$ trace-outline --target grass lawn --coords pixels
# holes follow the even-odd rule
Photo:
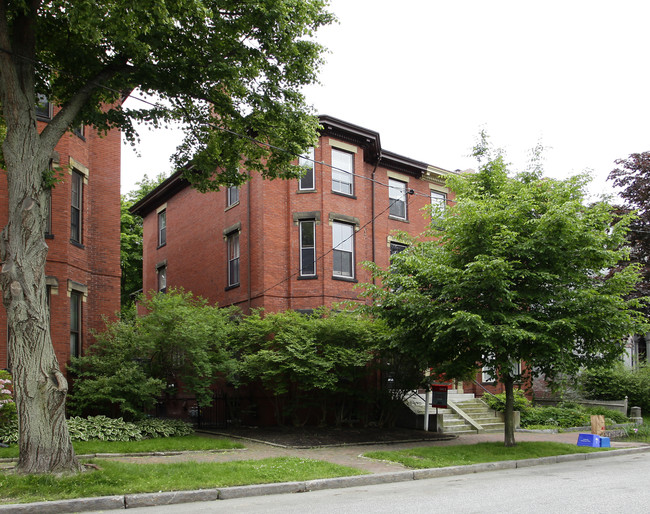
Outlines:
[[[75,451],[78,455],[100,453],[130,453],[176,451],[196,451],[219,450],[243,448],[242,444],[227,439],[223,439],[191,435],[192,436],[168,437],[125,442],[108,442],[96,440],[88,441],[77,441],[73,443]],[[18,457],[18,446],[14,445],[7,448],[0,448],[0,458]]]
[[[255,484],[297,481],[367,474],[363,471],[325,462],[306,459],[285,457],[220,463],[204,463],[190,462],[163,464],[138,464],[101,460],[91,461],[101,469],[70,476],[34,475],[21,476],[0,470],[0,503],[17,503],[134,493],[200,489]]]
[[[419,469],[444,467],[510,460],[519,460],[532,458],[601,451],[606,449],[583,447],[563,443],[543,442],[519,442],[515,447],[507,448],[501,443],[481,443],[473,445],[459,445],[440,447],[425,447],[394,451],[381,451],[369,452],[362,454],[366,457],[400,463],[406,467]]]

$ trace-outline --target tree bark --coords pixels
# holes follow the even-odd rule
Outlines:
[[[36,473],[78,471],[80,467],[72,447],[65,418],[65,401],[67,393],[67,382],[60,370],[51,340],[45,278],[45,264],[48,249],[44,238],[46,214],[45,192],[43,188],[43,173],[49,169],[49,161],[53,148],[41,144],[37,130],[33,105],[16,84],[5,80],[3,84],[3,97],[14,100],[13,108],[4,111],[8,131],[3,146],[8,188],[8,223],[0,236],[0,285],[7,315],[9,366],[13,377],[19,427],[19,459],[16,471],[23,473]]]
[[[506,399],[505,411],[504,444],[505,447],[514,447],[516,444],[515,438],[514,413],[514,377],[508,376],[503,378],[503,382],[505,387]]]

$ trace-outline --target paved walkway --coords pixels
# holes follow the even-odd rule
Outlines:
[[[442,441],[418,441],[403,443],[340,446],[308,449],[285,448],[247,440],[241,440],[246,448],[242,450],[232,450],[221,452],[195,452],[164,456],[128,457],[116,457],[115,460],[127,462],[172,462],[185,461],[208,462],[224,462],[237,460],[260,459],[271,457],[290,456],[325,461],[365,470],[372,473],[381,473],[404,470],[401,464],[373,460],[362,457],[362,454],[370,451],[393,450],[427,446],[451,446],[484,442],[503,442],[503,433],[484,433],[486,434],[462,435],[455,439]],[[556,434],[517,432],[515,436],[516,441],[545,441],[577,444],[578,432],[569,432]],[[611,442],[613,448],[641,446],[643,443]]]

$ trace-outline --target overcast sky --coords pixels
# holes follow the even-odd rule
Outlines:
[[[494,0],[400,0],[331,0],[329,9],[337,15],[339,23],[319,31],[317,39],[330,50],[320,74],[321,85],[307,88],[305,94],[317,113],[328,114],[379,132],[382,148],[450,170],[476,168],[476,162],[467,156],[480,130],[485,128],[495,145],[504,149],[514,169],[525,167],[528,151],[540,141],[546,148],[545,174],[560,178],[591,169],[595,179],[591,189],[593,194],[613,192],[606,178],[616,159],[627,157],[630,153],[650,150],[650,82],[648,21],[650,17],[650,2],[620,0],[616,2],[567,0],[542,2]],[[146,172],[150,177],[170,170],[169,158],[179,138],[177,133],[143,129],[140,159],[127,146],[123,147],[122,170],[122,192],[130,191]]]

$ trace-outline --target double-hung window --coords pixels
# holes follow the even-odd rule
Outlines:
[[[336,149],[332,149],[332,189],[333,191],[348,195],[353,195],[353,166],[354,158],[353,154]]]
[[[447,199],[446,193],[434,190],[431,190],[431,205],[442,210],[446,207]]]
[[[228,267],[227,279],[229,288],[240,284],[240,246],[239,231],[230,233],[227,237],[227,245]]]
[[[306,170],[304,175],[300,178],[299,183],[299,190],[315,190],[314,158],[314,148],[310,148],[305,154],[299,158],[298,164]]]
[[[405,220],[407,219],[407,204],[406,200],[407,190],[407,183],[393,179],[389,179],[389,215],[393,217]]]
[[[36,115],[37,119],[44,121],[50,120],[52,116],[52,107],[47,97],[47,96],[38,93],[37,98],[36,111]]]
[[[70,294],[70,353],[71,357],[79,357],[81,354],[81,326],[82,304],[82,293],[73,290]]]
[[[316,224],[315,220],[302,220],[299,225],[300,227],[300,277],[314,277],[316,274],[316,259],[315,236],[315,230]]]
[[[167,265],[162,265],[157,268],[158,290],[159,292],[166,293],[167,291]]]
[[[163,210],[158,213],[158,247],[166,245],[166,210]]]
[[[227,189],[227,207],[233,206],[239,202],[239,186],[229,186]]]
[[[337,222],[332,222],[333,234],[333,276],[354,278],[354,226],[350,224]]]
[[[82,243],[82,222],[83,200],[83,175],[75,170],[72,171],[71,190],[71,241],[80,244]]]

